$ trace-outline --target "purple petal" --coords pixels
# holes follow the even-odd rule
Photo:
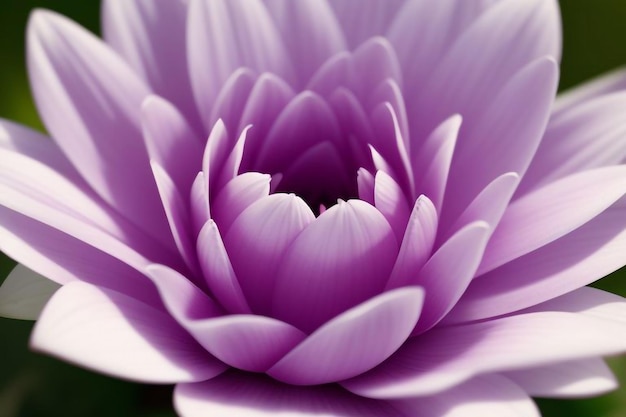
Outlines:
[[[324,212],[301,233],[287,248],[277,271],[272,316],[282,319],[307,332],[312,331],[328,320],[346,310],[378,294],[383,290],[398,252],[398,244],[389,224],[381,213],[370,205],[359,200],[341,201]]]
[[[477,323],[436,329],[409,341],[391,358],[373,371],[342,384],[354,393],[374,398],[393,398],[420,395],[428,395],[442,391],[480,374],[538,367],[560,362],[621,353],[626,350],[626,326],[620,322],[592,317],[587,315],[557,312],[545,312],[519,315]]]
[[[424,293],[419,287],[404,287],[375,297],[337,316],[318,329],[270,369],[267,374],[281,381],[297,385],[314,385],[332,382],[352,377],[371,369],[381,363],[395,352],[409,336],[420,314]]]
[[[389,289],[401,287],[412,284],[420,271],[430,256],[434,245],[437,231],[438,221],[437,213],[433,204],[426,196],[422,195],[416,201],[409,219],[401,245],[400,250],[386,288]]]
[[[360,199],[374,206],[375,194],[375,177],[367,170],[363,168],[360,168],[357,173],[357,177],[358,193]]]
[[[33,348],[88,368],[114,376],[148,383],[170,383],[206,380],[219,374],[225,370],[225,366],[211,357],[183,330],[165,313],[119,293],[78,282],[65,285],[55,294],[44,310],[34,329],[31,342]]]
[[[213,221],[209,220],[201,230],[198,239],[197,245],[198,257],[203,273],[204,278],[209,288],[221,305],[231,313],[239,313],[243,314],[251,312],[233,269],[217,226]]]
[[[571,232],[595,217],[614,203],[626,193],[626,166],[614,166],[587,171],[572,175],[547,185],[513,202],[507,209],[490,241],[478,273],[485,273],[551,242]],[[589,190],[593,190],[594,197],[590,199]]]
[[[192,384],[179,384],[176,388],[174,395],[175,408],[179,414],[185,417],[205,417],[209,415],[215,417],[267,417],[280,415],[285,416],[309,417],[320,416],[347,417],[408,417],[386,402],[367,399],[353,395],[335,385],[329,385],[317,387],[296,387],[280,383],[265,376],[235,372],[228,372],[209,381]]]
[[[187,54],[192,86],[197,105],[203,120],[207,121],[223,83],[237,68],[246,67],[258,72],[270,71],[288,80],[292,78],[292,68],[284,45],[277,29],[263,4],[260,0],[217,0],[211,1],[191,0],[189,4],[187,34]]]
[[[214,125],[216,121],[221,119],[224,123],[228,131],[236,135],[240,133],[237,129],[241,121],[241,117],[249,97],[257,79],[255,72],[247,68],[240,68],[232,72],[232,73],[223,83],[213,105],[209,119],[209,125]]]
[[[46,304],[55,292],[60,288],[59,284],[44,277],[29,269],[22,265],[18,264],[9,274],[5,279],[0,287],[0,316],[10,318],[24,320],[37,320],[41,312]]]
[[[185,49],[186,35],[187,6],[185,0],[162,1],[142,0],[107,0],[102,3],[102,30],[105,41],[125,59],[139,75],[146,79],[154,91],[174,104],[187,118],[197,133],[202,132],[203,127],[194,102],[188,73],[187,58]]]
[[[252,204],[236,219],[228,232],[224,237],[224,243],[236,275],[248,302],[253,311],[259,314],[267,314],[271,306],[271,300],[278,277],[277,269],[286,252],[291,247],[294,240],[306,226],[315,219],[313,213],[303,200],[293,195],[281,194],[273,194]]]
[[[626,90],[626,70],[622,69],[618,69],[600,76],[564,92],[558,96],[553,109],[553,115],[555,116],[578,105],[592,100],[603,95]]]
[[[267,8],[281,34],[294,67],[299,86],[303,86],[308,80],[316,69],[331,56],[346,49],[346,43],[341,29],[332,10],[326,0],[300,0],[295,2],[288,0],[263,0]]]
[[[28,62],[31,85],[39,112],[52,136],[80,173],[105,200],[139,226],[147,233],[168,246],[173,246],[167,232],[167,222],[162,212],[151,208],[158,205],[159,198],[151,173],[139,123],[141,102],[149,93],[148,89],[119,56],[94,36],[64,17],[46,11],[37,11],[31,15],[28,31]]]
[[[375,206],[385,217],[395,233],[399,243],[403,238],[410,214],[410,210],[405,196],[399,185],[395,182],[393,178],[383,171],[377,171],[375,179],[374,198]]]

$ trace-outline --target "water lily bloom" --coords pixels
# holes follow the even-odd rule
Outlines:
[[[555,99],[561,46],[559,9],[555,0],[160,0],[103,0],[103,41],[64,17],[47,11],[34,11],[27,31],[29,78],[39,113],[51,138],[8,121],[0,121],[0,249],[19,263],[0,288],[0,310],[4,316],[37,320],[31,339],[32,348],[90,369],[134,381],[175,384],[174,404],[180,416],[270,416],[411,417],[539,416],[531,396],[570,397],[597,395],[617,386],[602,357],[626,352],[626,303],[618,296],[584,286],[626,264],[626,91],[626,73],[618,72]]]

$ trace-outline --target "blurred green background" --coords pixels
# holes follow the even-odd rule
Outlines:
[[[77,417],[116,417],[135,416],[158,417],[171,416],[171,387],[153,387],[128,383],[94,374],[28,351],[28,339],[32,323],[0,319],[0,417],[42,417],[54,416]],[[564,31],[564,52],[562,64],[561,91],[590,78],[626,64],[626,0],[561,0]],[[0,116],[42,129],[30,96],[24,61],[24,33],[29,11],[37,7],[53,9],[79,22],[94,32],[99,32],[99,0],[3,0],[0,7]],[[538,401],[545,417],[626,417],[626,358],[614,358],[609,361],[624,386],[617,391],[599,398],[567,401],[545,400]],[[621,270],[596,285],[626,296],[626,272]],[[0,281],[13,266],[11,261],[0,254]]]

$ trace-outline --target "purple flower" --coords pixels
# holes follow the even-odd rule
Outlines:
[[[0,249],[20,263],[0,288],[0,305],[4,316],[38,319],[32,338],[33,348],[100,372],[136,381],[177,384],[174,401],[180,416],[268,416],[283,412],[293,416],[496,417],[539,415],[529,395],[565,397],[596,395],[617,385],[601,357],[626,351],[626,303],[617,296],[584,286],[623,266],[626,260],[626,125],[621,114],[626,104],[626,73],[620,72],[555,99],[560,51],[560,18],[554,0],[366,0],[104,0],[103,9],[104,43],[64,17],[46,11],[33,12],[28,29],[28,67],[35,102],[52,140],[8,121],[0,122]]]

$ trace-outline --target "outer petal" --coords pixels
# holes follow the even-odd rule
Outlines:
[[[280,318],[307,332],[311,331],[338,314],[380,293],[383,289],[397,255],[398,247],[393,231],[381,213],[370,205],[359,200],[342,201],[324,212],[301,233],[286,249],[283,260],[276,272],[276,288],[274,294],[272,316]]]
[[[506,378],[496,375],[477,376],[467,382],[441,393],[431,396],[391,401],[394,406],[412,416],[426,416],[467,417],[471,416],[492,417],[540,417],[540,413],[533,401],[522,388]]]
[[[317,68],[331,56],[345,49],[346,45],[343,34],[334,14],[326,0],[301,0],[296,2],[288,0],[263,0],[285,42],[290,59],[293,63],[300,86],[305,84]]]
[[[367,399],[355,396],[335,385],[329,385],[317,387],[297,387],[282,384],[265,376],[230,372],[208,381],[194,384],[181,384],[176,387],[174,396],[175,406],[179,414],[185,417],[271,417],[279,415],[286,417],[312,417],[316,416],[349,417],[409,417],[410,414],[402,413],[386,402]]]
[[[237,68],[248,67],[259,72],[269,71],[291,80],[291,64],[282,40],[261,0],[191,0],[188,11],[187,52],[192,85],[197,105],[205,124],[223,83]]]
[[[197,131],[201,132],[202,125],[195,106],[190,83],[185,50],[187,9],[187,0],[162,1],[146,0],[105,0],[102,4],[102,23],[103,37],[109,45],[124,57],[137,73],[147,80],[154,91],[174,104],[186,116]]]
[[[419,287],[404,287],[378,296],[341,314],[322,326],[285,356],[268,371],[269,375],[281,381],[298,385],[315,385],[333,382],[358,375],[378,365],[395,352],[408,337],[420,314],[424,293]]]
[[[626,90],[626,71],[623,67],[612,72],[600,76],[579,86],[573,88],[558,96],[552,114],[557,115],[562,112],[570,109],[580,104],[591,101],[595,98],[608,94],[624,90]]]
[[[165,313],[122,294],[82,283],[72,283],[64,286],[58,291],[44,310],[34,329],[31,341],[34,348],[83,366],[111,375],[143,382],[166,383],[205,380],[225,371],[224,365],[214,360],[183,330]]]
[[[0,287],[0,316],[17,319],[28,320],[36,320],[47,302],[60,287],[58,284],[21,265],[18,264],[9,274]]]
[[[49,12],[37,11],[31,16],[28,32],[28,62],[31,85],[40,114],[51,134],[80,173],[103,198],[156,239],[170,245],[172,241],[167,239],[167,223],[162,212],[152,208],[158,205],[158,194],[150,173],[146,149],[143,142],[139,123],[141,102],[150,91],[125,63],[104,44],[74,23],[61,16]]]
[[[575,231],[523,257],[509,263],[474,280],[456,307],[446,318],[448,323],[476,320],[505,314],[538,304],[567,293],[597,280],[623,266],[626,249],[626,206],[618,204]]]
[[[602,395],[617,388],[618,384],[610,369],[602,359],[592,358],[569,362],[537,368],[505,372],[502,374],[517,383],[530,395],[538,397],[567,398],[577,398]]]
[[[554,312],[544,312],[519,315],[477,323],[436,329],[408,342],[389,360],[369,373],[342,384],[355,393],[374,398],[389,398],[428,395],[442,391],[479,374],[530,368],[559,362],[620,353],[626,350],[626,326],[622,323],[581,314]]]
[[[572,175],[538,189],[517,200],[508,207],[490,241],[480,266],[479,273],[484,273],[526,254],[567,234],[584,224],[605,210],[626,194],[626,166],[613,166],[587,171]],[[594,190],[591,197],[589,190]]]
[[[338,20],[343,29],[350,48],[353,49],[366,40],[374,36],[384,34],[392,20],[398,11],[405,2],[405,0],[373,0],[365,2],[358,0],[345,0],[343,1],[330,1],[333,7]]]

